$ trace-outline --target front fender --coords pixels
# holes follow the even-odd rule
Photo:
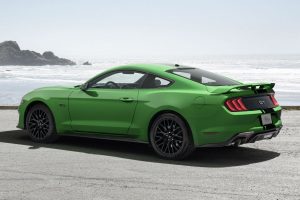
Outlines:
[[[53,115],[56,127],[56,130],[58,134],[67,132],[72,129],[71,128],[70,119],[68,108],[68,98],[71,92],[66,92],[66,90],[58,90],[53,89],[51,90],[36,90],[29,93],[24,96],[18,109],[19,113],[19,119],[17,127],[22,129],[26,129],[25,124],[26,115],[31,106],[36,105],[34,104],[40,103],[44,104],[49,108]]]

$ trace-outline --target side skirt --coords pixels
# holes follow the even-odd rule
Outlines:
[[[132,142],[139,143],[148,144],[148,142],[142,141],[135,138],[129,137],[127,137],[123,135],[119,135],[103,134],[90,133],[82,132],[75,132],[73,133],[68,133],[60,134],[58,135],[65,136],[79,137],[90,138],[100,139],[109,140],[117,141]]]

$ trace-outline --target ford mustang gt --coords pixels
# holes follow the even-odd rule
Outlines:
[[[19,120],[18,127],[27,130],[28,134],[33,141],[46,143],[55,141],[61,135],[96,137],[107,139],[122,140],[149,143],[159,156],[170,159],[182,159],[186,157],[197,147],[232,146],[238,146],[242,144],[255,142],[259,140],[270,139],[277,136],[282,126],[281,117],[281,108],[275,98],[273,88],[275,83],[263,83],[245,84],[220,75],[197,68],[179,65],[163,64],[134,64],[112,68],[97,75],[81,85],[72,87],[47,87],[34,90],[23,97],[19,109]]]

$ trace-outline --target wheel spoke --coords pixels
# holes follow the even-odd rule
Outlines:
[[[176,120],[169,118],[165,118],[163,119],[162,119],[158,125],[157,124],[156,131],[154,137],[154,142],[156,146],[162,153],[171,154],[176,154],[181,148],[183,144],[183,139],[184,139],[183,135],[183,131],[182,127],[178,124]]]
[[[47,135],[49,131],[50,124],[48,116],[46,112],[40,109],[36,109],[38,110],[33,111],[29,118],[28,129],[30,132],[32,137],[33,137],[38,140],[44,139]]]

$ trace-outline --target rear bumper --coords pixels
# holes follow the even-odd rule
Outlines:
[[[241,133],[247,133],[250,135],[257,134],[274,130],[282,128],[281,113],[281,107],[279,106],[272,109],[264,110],[258,110],[238,112],[230,112],[224,107],[212,106],[205,106],[198,115],[193,118],[193,125],[192,129],[194,138],[194,143],[196,147],[206,146],[210,146],[210,144],[222,144],[216,146],[224,146],[232,139],[236,136]],[[267,125],[263,125],[261,119],[262,114],[266,113],[270,113],[272,120],[272,124]]]
[[[281,125],[280,127],[268,130],[263,131],[256,133],[252,131],[248,132],[242,132],[235,135],[227,141],[226,142],[210,144],[206,144],[201,146],[202,147],[217,147],[228,146],[236,143],[240,144],[253,143],[257,141],[262,140],[270,139],[277,136],[279,133],[282,127]]]

